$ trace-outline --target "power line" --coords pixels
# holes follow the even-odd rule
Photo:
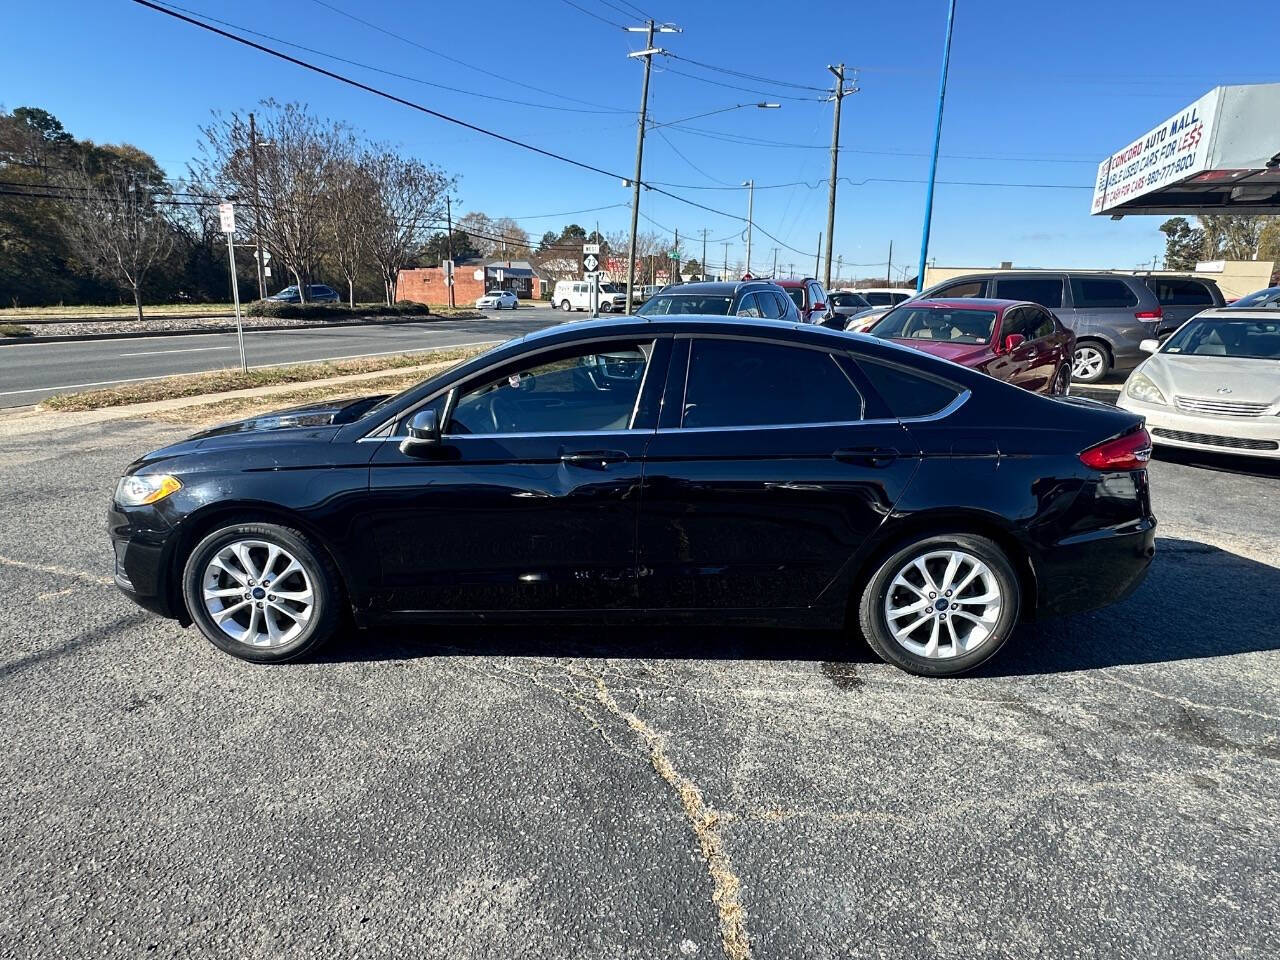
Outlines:
[[[587,8],[580,5],[572,0],[563,0],[564,3],[580,12],[612,27],[625,30],[626,26],[623,24],[609,19]]]
[[[825,94],[830,93],[830,89],[826,87],[802,84],[763,77],[705,63],[680,55],[668,52],[667,57],[677,59],[689,64],[739,78],[772,86],[780,86],[817,92]]]
[[[661,129],[654,128],[653,132],[655,132],[663,139],[676,155],[682,159],[685,163],[698,173],[717,184],[721,184],[726,188],[740,189],[740,187],[719,179],[709,174],[698,166],[674,145]]]
[[[487,94],[435,82],[390,70],[297,43],[175,4],[169,4],[173,9],[264,39],[318,56],[394,78],[459,94],[497,102],[571,113],[592,114],[629,113],[619,108],[587,109],[561,106],[530,101],[519,100],[506,96]]]
[[[607,105],[580,99],[571,96],[535,86],[523,80],[510,77],[488,70],[425,45],[415,40],[351,13],[325,0],[312,0],[312,2],[353,21],[452,63],[462,66],[487,76],[565,100],[587,106],[600,107],[613,111],[618,109]]]
[[[811,103],[816,102],[825,102],[827,96],[817,97],[805,97],[771,91],[762,90],[714,80],[683,71],[664,65],[662,68],[663,72],[677,75],[700,82],[774,99],[781,99],[790,101]]]

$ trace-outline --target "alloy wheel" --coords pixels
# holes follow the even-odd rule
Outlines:
[[[974,554],[962,549],[928,551],[906,561],[892,578],[884,600],[883,611],[890,635],[905,651],[929,659],[951,659],[971,653],[989,641],[1000,619],[1004,604],[1000,584],[991,568]]]
[[[1077,379],[1091,382],[1101,377],[1105,372],[1108,360],[1100,348],[1090,345],[1083,345],[1076,348],[1073,359],[1072,376]]]
[[[201,578],[201,596],[209,617],[226,636],[239,643],[254,647],[278,647],[290,643],[305,629],[315,610],[316,600],[313,575],[292,553],[277,544],[258,539],[240,539],[222,546],[208,562]]]

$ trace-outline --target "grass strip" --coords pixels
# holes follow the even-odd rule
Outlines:
[[[243,389],[320,380],[329,378],[463,360],[484,351],[482,347],[466,347],[372,357],[346,359],[255,369],[244,372],[236,368],[123,384],[110,388],[55,395],[41,402],[42,408],[63,412],[76,412],[116,406],[214,394]],[[339,384],[348,394],[366,394],[375,391],[362,385]],[[254,398],[254,405],[261,408],[261,398]],[[422,378],[422,373],[415,373],[407,379]]]

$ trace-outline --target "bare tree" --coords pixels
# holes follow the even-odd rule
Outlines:
[[[107,165],[94,175],[85,166],[68,175],[68,189],[73,197],[63,209],[60,225],[71,249],[90,271],[132,293],[139,321],[143,319],[142,290],[149,271],[170,255],[174,248],[177,228],[164,206],[157,203],[152,184],[124,162]]]
[[[374,184],[364,157],[357,154],[354,139],[350,137],[347,143],[337,145],[328,175],[329,193],[325,206],[333,261],[347,283],[349,306],[355,307],[354,288],[361,267],[366,264],[376,216]]]
[[[370,180],[372,214],[369,254],[382,276],[387,305],[395,303],[399,273],[443,216],[446,193],[454,187],[454,181],[437,168],[416,159],[402,157],[385,147],[368,154],[363,165]]]
[[[489,257],[493,255],[497,246],[493,238],[497,235],[494,221],[482,212],[473,211],[467,213],[456,221],[455,227],[466,232],[471,238],[473,246],[477,249],[482,257]]]
[[[225,117],[217,113],[212,124],[200,129],[205,138],[200,147],[201,155],[192,165],[193,177],[210,197],[240,196],[244,205],[252,210],[255,184],[252,146],[256,146],[257,162],[256,186],[261,199],[253,217],[255,233],[293,277],[304,303],[331,236],[327,214],[333,158],[351,138],[351,131],[344,123],[320,121],[304,105],[264,100],[257,121],[257,144],[250,145],[248,119],[234,112]]]
[[[532,251],[529,235],[514,219],[503,217],[492,222],[493,231],[494,241],[494,255],[509,258],[523,259],[528,257]]]

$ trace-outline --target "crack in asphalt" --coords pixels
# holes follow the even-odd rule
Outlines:
[[[621,722],[640,739],[647,749],[649,762],[657,774],[677,795],[683,812],[698,843],[712,883],[712,901],[716,908],[723,952],[727,960],[751,960],[751,951],[746,926],[746,913],[741,901],[741,882],[734,870],[721,829],[722,825],[733,819],[708,805],[699,787],[676,769],[667,755],[665,738],[635,713],[622,708],[600,675],[568,663],[556,662],[572,685],[568,690],[549,682],[534,673],[495,663],[486,664],[492,671],[516,676],[565,701],[585,719],[589,725],[616,754],[638,762],[642,757],[622,747],[609,734],[591,706],[595,705]],[[586,683],[594,696],[584,695],[577,682]]]

